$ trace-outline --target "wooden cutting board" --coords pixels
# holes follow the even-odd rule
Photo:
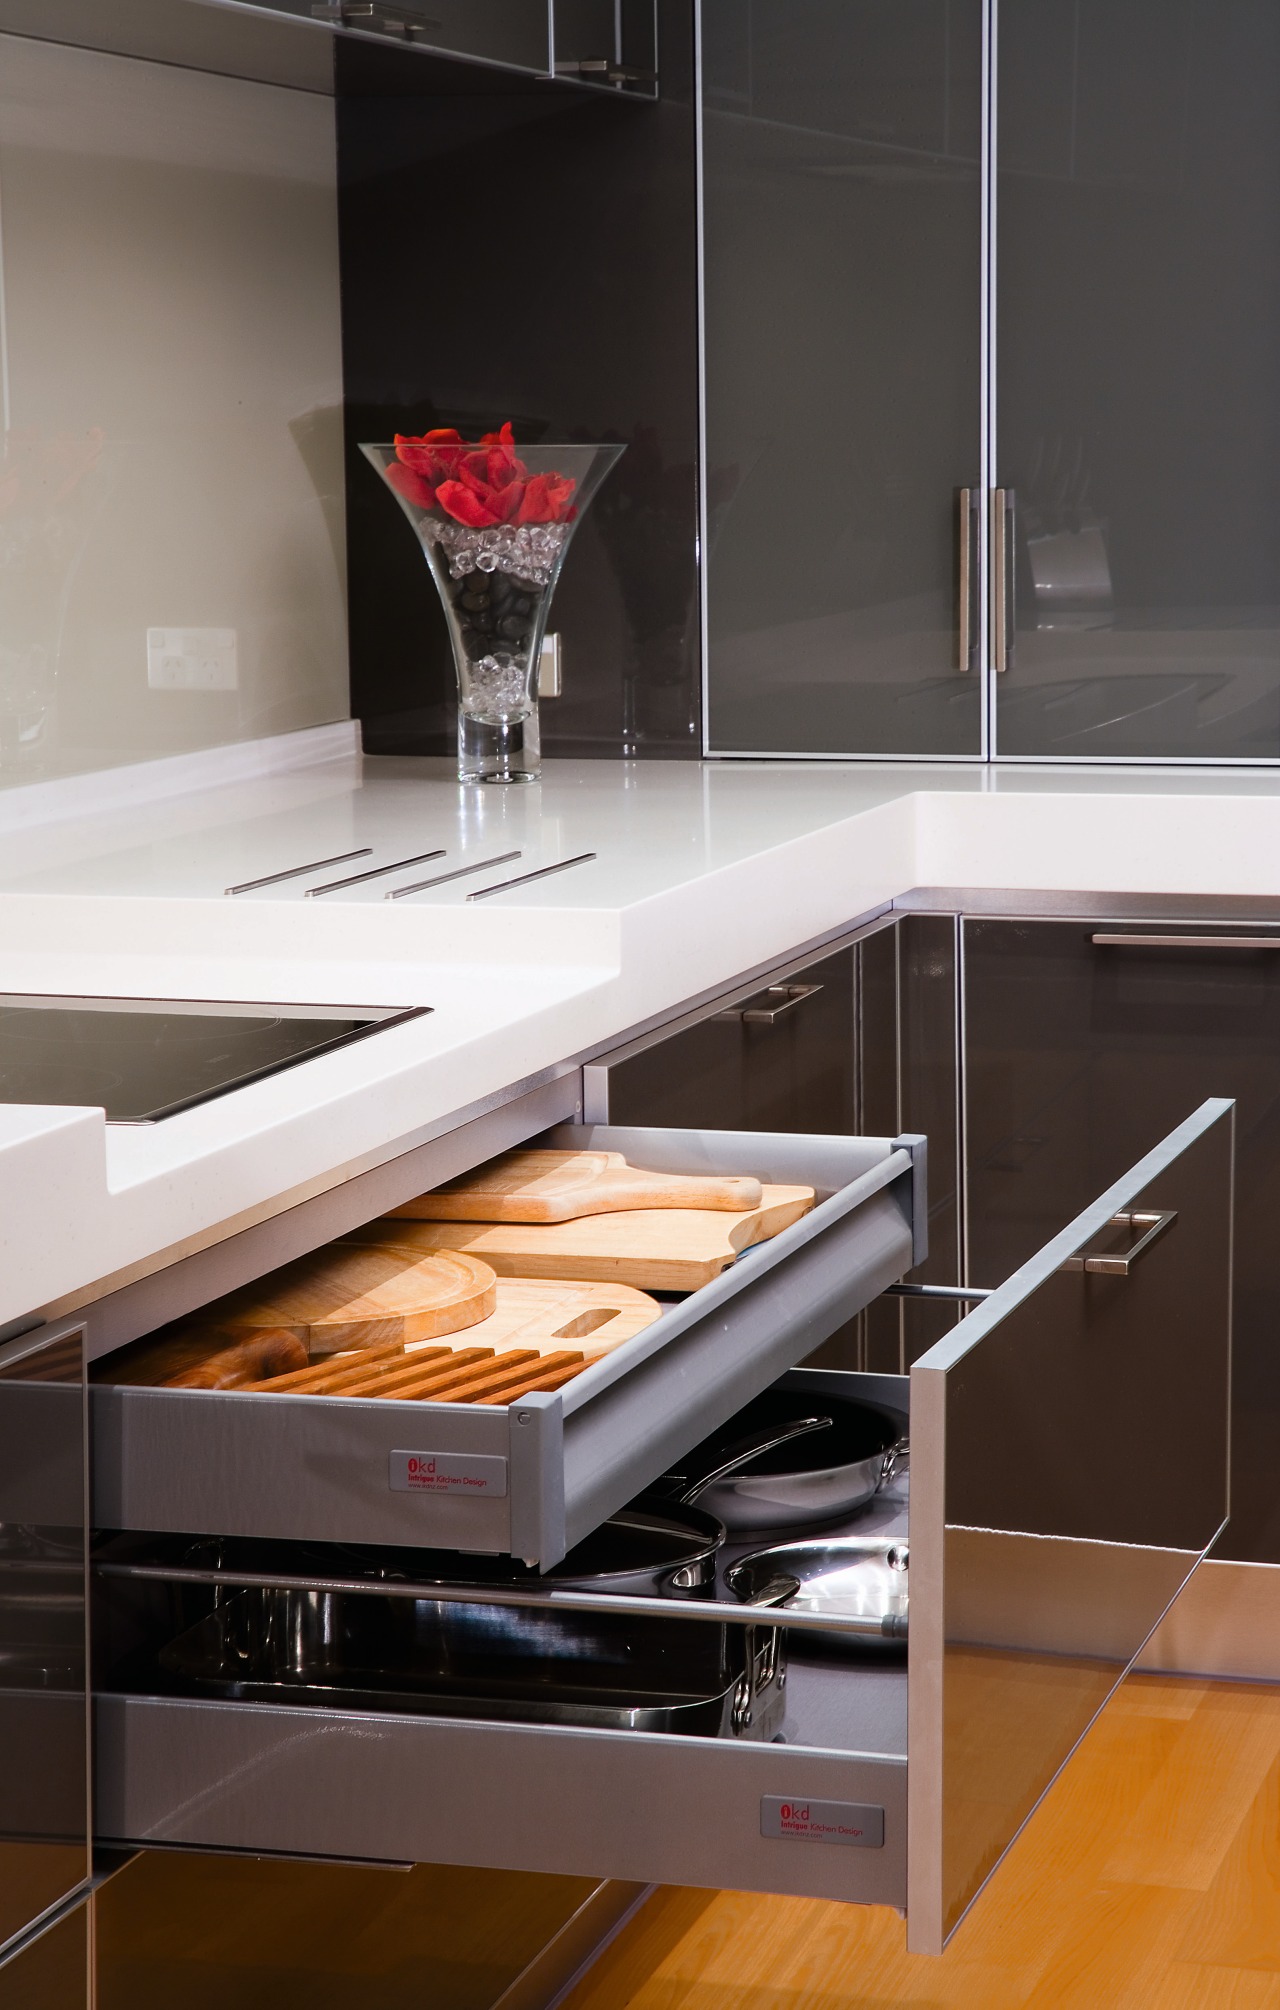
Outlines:
[[[497,1352],[514,1347],[544,1355],[568,1348],[579,1350],[588,1361],[601,1357],[660,1318],[663,1307],[644,1292],[626,1285],[501,1275],[497,1279],[496,1311],[467,1331],[467,1346],[492,1346]]]
[[[603,1213],[670,1208],[739,1212],[760,1206],[762,1189],[757,1178],[679,1175],[649,1172],[630,1166],[623,1155],[612,1151],[515,1150],[394,1210],[391,1218],[533,1224],[556,1223]]]
[[[117,1385],[208,1388],[223,1389],[249,1385],[264,1377],[295,1372],[308,1365],[307,1347],[296,1333],[269,1326],[248,1331],[233,1332],[197,1320],[144,1339],[94,1365],[90,1375],[95,1382]]]
[[[642,1290],[691,1291],[712,1280],[749,1247],[776,1234],[804,1215],[814,1204],[813,1188],[764,1186],[760,1206],[735,1214],[698,1210],[647,1210],[594,1216],[557,1224],[487,1224],[396,1221],[395,1235],[423,1252],[449,1247],[480,1257],[500,1275],[626,1283]],[[358,1232],[363,1237],[386,1235],[393,1225],[385,1219]]]
[[[458,1251],[446,1235],[430,1247],[385,1236],[372,1248],[366,1239],[336,1241],[210,1306],[210,1322],[232,1332],[265,1327],[282,1328],[298,1335],[312,1357],[345,1348],[429,1340],[472,1327],[496,1310],[495,1272],[478,1254]]]

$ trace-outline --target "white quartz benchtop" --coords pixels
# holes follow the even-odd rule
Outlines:
[[[433,1007],[430,1014],[149,1127],[105,1127],[101,1113],[0,1108],[0,1326],[172,1254],[408,1148],[442,1118],[878,909],[913,886],[1255,896],[1280,902],[1280,773],[1262,770],[979,768],[895,764],[551,762],[535,787],[459,788],[442,762],[349,757],[148,801],[143,775],[134,804],[91,815],[23,820],[17,790],[0,795],[0,992]],[[366,845],[369,858],[234,898],[226,887]],[[389,888],[514,850],[517,861],[397,901],[383,898]],[[440,849],[446,856],[312,899],[307,885]],[[586,851],[593,861],[478,902],[468,892]]]

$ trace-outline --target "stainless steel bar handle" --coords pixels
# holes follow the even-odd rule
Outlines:
[[[1154,947],[1229,950],[1261,950],[1280,951],[1280,933],[1270,936],[1215,936],[1151,933],[1147,934],[1098,932],[1091,936],[1092,945],[1111,947]]]
[[[881,1294],[956,1303],[981,1302],[993,1295],[992,1288],[945,1286],[899,1282],[887,1285]]]
[[[1013,638],[1016,615],[1014,579],[1014,551],[1013,520],[1016,497],[1012,489],[996,488],[991,491],[990,562],[992,652],[995,671],[1002,674],[1008,671],[1013,661]]]
[[[772,1026],[784,1015],[794,1010],[822,991],[823,986],[818,984],[768,986],[763,996],[779,999],[778,1004],[770,1006],[750,1006],[743,1008],[731,1008],[714,1015],[717,1020]]]
[[[1062,1271],[1083,1272],[1089,1274],[1127,1277],[1137,1261],[1177,1220],[1177,1210],[1121,1211],[1111,1218],[1111,1225],[1145,1231],[1127,1252],[1090,1255],[1078,1254],[1065,1260],[1060,1267]]]
[[[976,499],[974,489],[966,487],[957,491],[958,509],[957,670],[964,675],[973,667],[976,640],[974,573]]]

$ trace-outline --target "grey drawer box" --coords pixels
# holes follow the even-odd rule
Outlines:
[[[906,1754],[823,1752],[699,1739],[488,1723],[142,1696],[105,1695],[96,1698],[98,1833],[137,1843],[454,1863],[797,1894],[902,1906],[906,1895]],[[763,1802],[836,1800],[884,1811],[884,1841],[879,1847],[849,1848],[765,1835]]]
[[[676,1172],[756,1173],[770,1182],[813,1185],[820,1202],[804,1219],[757,1248],[559,1391],[525,1398],[508,1408],[98,1385],[92,1391],[94,1521],[101,1527],[453,1548],[515,1554],[549,1568],[595,1526],[924,1257],[924,1141],[566,1126],[547,1135],[548,1144],[621,1150],[648,1169]],[[448,1461],[449,1491],[403,1491],[405,1454]]]

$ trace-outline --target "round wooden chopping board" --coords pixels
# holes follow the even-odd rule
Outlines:
[[[313,1357],[343,1348],[422,1341],[464,1330],[493,1314],[497,1301],[495,1272],[484,1259],[444,1247],[428,1251],[387,1241],[376,1244],[336,1241],[208,1307],[208,1318],[221,1329],[234,1332],[264,1327],[282,1328],[297,1334]]]

